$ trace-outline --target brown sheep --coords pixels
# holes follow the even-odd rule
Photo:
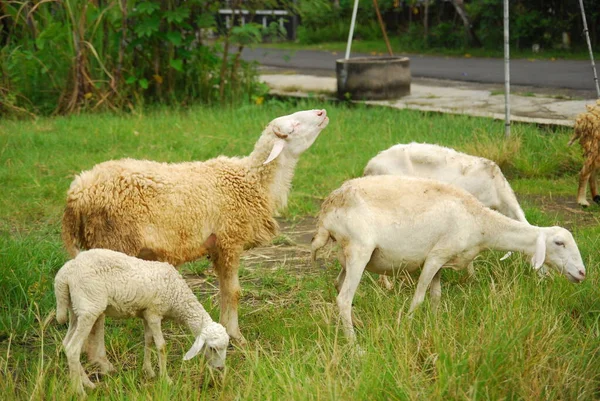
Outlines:
[[[584,165],[580,172],[577,200],[578,204],[584,207],[590,206],[586,198],[586,187],[589,180],[590,189],[593,201],[600,204],[600,197],[598,194],[596,183],[596,171],[600,165],[600,100],[597,100],[596,105],[587,105],[588,112],[578,114],[574,127],[574,134],[568,144],[571,145],[578,140],[583,150],[584,158]]]

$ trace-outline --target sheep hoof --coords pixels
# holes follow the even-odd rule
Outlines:
[[[593,201],[598,204],[600,204],[600,195],[596,195],[593,197]]]
[[[239,337],[235,337],[231,336],[231,339],[230,344],[234,345],[238,347],[243,347],[247,344],[247,340],[240,334],[239,333]]]
[[[380,274],[378,281],[379,285],[384,288],[388,291],[392,291],[394,289],[394,285],[387,276],[381,275]]]
[[[103,360],[99,361],[94,362],[99,366],[101,375],[106,375],[115,372],[116,370],[113,364],[107,360]]]
[[[86,376],[83,380],[82,382],[83,386],[84,386],[90,389],[95,389],[96,387],[96,385]]]

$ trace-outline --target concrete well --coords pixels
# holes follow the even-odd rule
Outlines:
[[[410,70],[410,61],[408,57],[359,57],[361,58],[340,59],[336,60],[337,86],[338,99],[367,100],[375,100],[396,99],[410,94],[411,75]]]

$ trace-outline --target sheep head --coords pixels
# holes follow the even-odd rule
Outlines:
[[[268,157],[263,164],[268,164],[280,155],[284,150],[294,157],[297,157],[312,145],[321,131],[328,125],[329,120],[325,109],[321,110],[309,110],[297,112],[293,114],[274,119],[267,127],[266,134],[271,135],[275,137],[271,151]]]
[[[534,268],[539,269],[544,263],[548,265],[566,276],[571,282],[578,283],[584,280],[586,271],[577,245],[571,233],[567,230],[561,227],[549,227],[541,230],[537,239],[535,253],[531,261]]]
[[[188,360],[197,355],[200,351],[204,350],[204,355],[210,367],[217,368],[223,368],[225,364],[226,352],[229,342],[229,336],[224,326],[216,322],[212,322],[202,329],[201,333],[197,336],[195,341],[191,348],[185,355],[183,359]]]

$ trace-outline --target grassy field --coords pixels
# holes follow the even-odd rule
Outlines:
[[[302,109],[327,107],[331,122],[313,146],[300,158],[285,218],[292,226],[317,213],[321,200],[347,178],[360,175],[367,161],[379,151],[399,142],[434,142],[497,160],[512,184],[531,223],[538,225],[564,225],[573,231],[588,271],[588,279],[577,286],[555,273],[542,280],[529,266],[525,256],[516,255],[500,263],[498,252],[486,252],[475,261],[476,275],[468,280],[463,272],[443,272],[441,309],[434,315],[426,302],[411,319],[406,316],[416,277],[399,280],[392,293],[381,289],[367,273],[354,300],[354,311],[361,322],[358,339],[366,354],[355,354],[343,338],[338,322],[333,281],[339,267],[334,259],[323,260],[320,268],[312,269],[308,262],[242,265],[241,327],[249,346],[230,350],[227,370],[214,376],[199,358],[184,363],[181,359],[193,340],[179,325],[165,323],[170,375],[176,382],[172,385],[143,376],[143,328],[140,321],[107,321],[107,351],[118,372],[103,379],[88,399],[131,400],[230,399],[251,400],[449,400],[460,399],[521,400],[600,400],[600,287],[598,272],[599,206],[583,211],[575,205],[576,177],[581,164],[580,148],[567,146],[569,130],[547,130],[528,125],[514,125],[512,140],[503,142],[503,123],[485,119],[303,101],[295,104],[271,100],[260,106],[250,105],[230,110],[195,108],[183,110],[156,109],[133,115],[89,115],[0,122],[0,179],[4,190],[0,199],[0,399],[58,400],[75,398],[69,389],[66,361],[59,344],[67,329],[54,321],[53,276],[68,258],[60,240],[60,221],[66,190],[75,174],[107,159],[130,157],[167,161],[201,160],[218,155],[244,155],[250,152],[264,125],[276,117]],[[197,280],[194,290],[213,318],[218,318],[216,282],[205,261],[184,265],[183,272]]]

